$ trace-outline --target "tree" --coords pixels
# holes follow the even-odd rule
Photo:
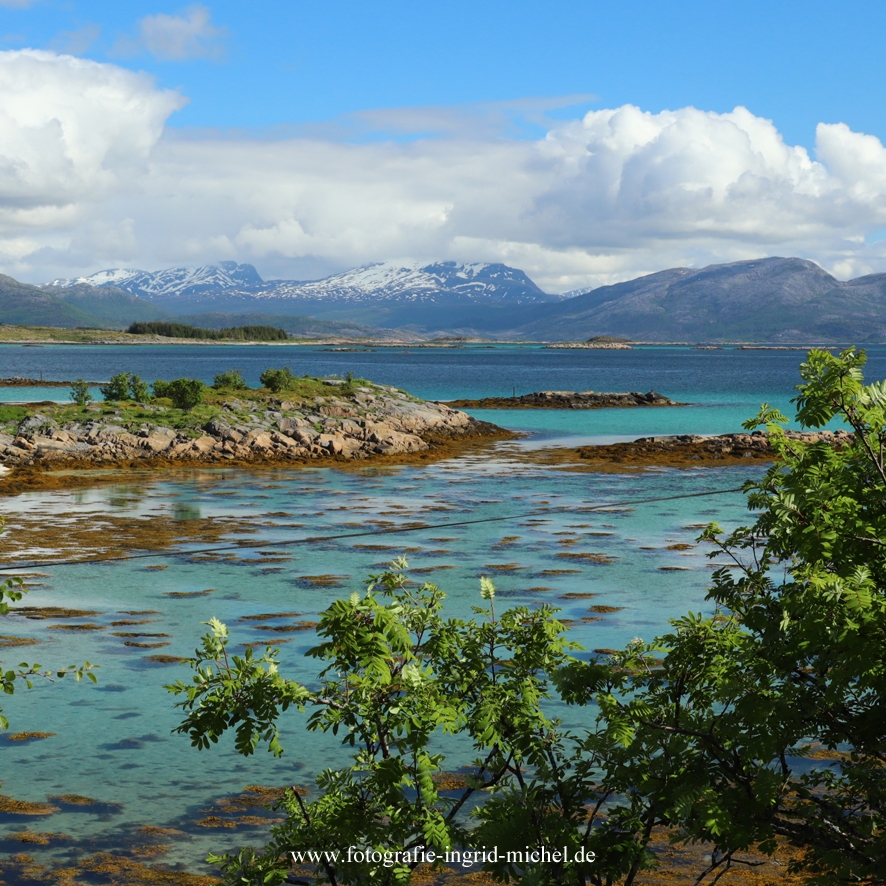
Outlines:
[[[215,376],[212,387],[217,390],[246,390],[248,386],[243,378],[241,370],[228,370]]]
[[[288,680],[278,672],[275,651],[229,658],[226,627],[215,621],[196,656],[194,683],[173,685],[187,714],[179,729],[203,749],[234,728],[239,752],[250,755],[261,742],[282,754],[276,722],[289,708],[311,711],[308,728],[339,733],[352,752],[351,766],[320,773],[317,798],[308,802],[293,790],[280,803],[285,815],[264,852],[217,857],[229,883],[283,883],[287,850],[344,850],[350,845],[389,851],[498,848],[477,864],[498,878],[542,886],[633,886],[640,872],[657,864],[654,840],[711,844],[710,862],[693,882],[712,885],[749,850],[772,854],[781,839],[801,850],[794,866],[825,884],[886,883],[886,411],[886,382],[863,384],[864,353],[851,348],[838,357],[814,349],[802,365],[796,417],[807,430],[840,419],[853,433],[837,438],[801,439],[784,431],[785,417],[765,406],[747,429],[766,425],[776,460],[762,480],[746,484],[749,506],[759,518],[727,535],[714,523],[701,536],[727,564],[715,570],[709,596],[714,612],[676,618],[669,633],[647,644],[637,639],[615,655],[576,659],[552,608],[516,608],[496,617],[492,582],[480,584],[488,604],[467,621],[442,618],[442,593],[432,584],[415,590],[398,571],[371,580],[366,595],[335,602],[322,616],[318,632],[323,642],[309,653],[324,663],[319,691]],[[340,858],[316,868],[330,883],[408,883],[413,861],[347,863]],[[477,758],[455,798],[438,787],[445,763],[440,734],[469,739]],[[586,706],[590,726],[567,730],[545,710],[554,691],[568,704]],[[567,860],[526,861],[522,849],[567,846]]]
[[[292,371],[287,367],[280,369],[269,368],[262,373],[260,377],[261,384],[273,393],[279,393],[291,386],[294,379]]]
[[[831,440],[803,441],[784,432],[784,416],[766,406],[746,427],[766,426],[777,460],[761,482],[747,484],[749,508],[761,512],[755,523],[726,535],[714,523],[703,535],[730,564],[715,571],[709,597],[718,607],[714,616],[689,615],[674,622],[674,632],[623,661],[628,673],[618,695],[600,693],[598,674],[586,682],[592,692],[572,696],[580,702],[595,694],[610,727],[622,730],[632,761],[632,783],[662,804],[662,820],[674,826],[683,840],[708,840],[716,846],[711,870],[727,868],[740,852],[752,846],[771,853],[780,837],[803,850],[798,866],[823,883],[886,882],[886,574],[886,382],[863,384],[864,353],[851,348],[838,357],[814,349],[802,365],[796,417],[804,428],[820,428],[837,418],[853,431],[836,446]],[[639,780],[653,761],[679,761],[659,768],[656,782]],[[810,742],[819,752],[810,760]]]
[[[139,403],[146,403],[150,398],[150,392],[148,384],[137,374],[132,374],[129,380],[129,392],[133,400]]]
[[[100,391],[105,401],[120,401],[128,399],[130,384],[130,374],[126,372],[122,372],[112,376],[108,384],[100,386]]]
[[[79,408],[84,408],[94,400],[89,389],[89,385],[83,378],[78,378],[72,385],[70,391],[70,398]]]
[[[203,401],[205,392],[205,385],[197,379],[181,378],[168,382],[155,382],[153,386],[155,397],[168,397],[176,408],[189,412]]]
[[[187,715],[177,731],[188,734],[194,747],[205,749],[233,728],[237,750],[248,756],[263,742],[275,756],[283,753],[276,720],[290,708],[310,711],[307,728],[338,735],[351,754],[351,766],[322,772],[316,781],[321,793],[315,800],[304,800],[299,791],[289,791],[280,805],[286,815],[263,853],[249,851],[213,858],[225,870],[228,883],[283,883],[289,868],[288,850],[339,850],[339,862],[317,864],[317,873],[333,883],[403,883],[428,850],[440,857],[449,849],[469,850],[497,828],[491,815],[486,830],[475,835],[466,827],[465,804],[507,783],[528,796],[536,789],[530,770],[545,766],[558,737],[558,723],[542,713],[539,702],[548,696],[549,672],[566,661],[569,645],[551,607],[517,607],[496,616],[493,583],[483,578],[480,590],[489,607],[475,609],[477,620],[443,619],[443,594],[434,584],[410,585],[401,571],[370,578],[366,593],[334,602],[323,614],[317,631],[323,641],[307,654],[323,663],[319,689],[310,689],[279,674],[275,651],[269,648],[261,658],[228,656],[228,628],[215,620],[192,662],[195,673],[192,684],[179,682],[167,688],[180,697]],[[445,755],[437,746],[441,735],[464,734],[479,755],[467,776],[458,781],[456,797],[443,779]],[[561,826],[548,828],[557,839],[580,842],[571,820],[552,807],[547,817]],[[366,847],[382,854],[376,861],[347,860],[348,846]],[[581,795],[568,809],[586,818]],[[393,568],[406,568],[402,559]]]

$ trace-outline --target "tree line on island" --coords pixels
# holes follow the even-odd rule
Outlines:
[[[126,331],[131,334],[140,335],[156,335],[164,337],[200,340],[233,341],[285,341],[289,339],[288,333],[283,328],[259,325],[251,325],[228,327],[216,330],[203,328],[175,322],[163,321],[148,321],[132,323]]]
[[[305,728],[338,737],[351,760],[318,775],[312,792],[295,785],[275,804],[280,815],[265,846],[212,857],[229,885],[294,883],[294,852],[322,883],[391,886],[408,883],[421,860],[453,850],[498,881],[550,886],[630,886],[661,862],[657,849],[670,844],[710,846],[694,884],[713,884],[727,872],[752,867],[748,852],[771,855],[785,845],[795,850],[789,867],[811,884],[886,883],[886,382],[864,383],[864,353],[851,348],[838,356],[812,350],[801,367],[795,418],[808,429],[841,420],[853,433],[841,447],[787,437],[785,416],[765,406],[745,427],[765,427],[777,458],[764,477],[744,484],[754,521],[726,535],[714,522],[700,536],[718,559],[707,597],[713,611],[675,617],[667,634],[648,642],[636,638],[623,649],[583,653],[549,604],[498,609],[495,584],[482,577],[473,618],[444,617],[444,592],[434,584],[409,581],[405,559],[369,579],[364,592],[334,602],[321,614],[317,645],[305,654],[318,662],[319,677],[304,685],[281,672],[275,647],[232,655],[228,627],[214,618],[192,661],[192,678],[169,686],[185,716],[178,728],[199,751],[209,749],[231,730],[236,751],[248,757],[263,745],[275,756],[283,755],[279,719],[295,712],[307,715]],[[473,746],[474,763],[455,772],[448,771],[444,735]],[[569,727],[553,712],[562,705],[586,707],[591,724]]]
[[[217,392],[229,392],[246,391],[250,389],[239,370],[228,370],[215,376],[211,387],[197,379],[181,378],[169,381],[157,379],[151,386],[137,374],[123,372],[115,374],[107,384],[98,387],[105,401],[146,403],[158,400],[168,400],[174,408],[189,412],[203,402],[207,389],[211,388]],[[298,382],[289,367],[265,369],[259,377],[263,387],[275,395],[290,389]],[[70,398],[78,407],[85,408],[94,400],[89,383],[81,377],[71,384]],[[338,390],[346,394],[353,392],[354,374],[348,371]]]

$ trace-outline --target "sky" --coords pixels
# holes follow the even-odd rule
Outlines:
[[[0,0],[0,272],[35,283],[116,267],[152,269],[230,260],[252,263],[265,278],[313,279],[371,262],[500,261],[521,268],[549,292],[601,285],[668,268],[795,254],[817,262],[841,279],[886,271],[886,52],[886,4],[867,2],[689,0],[558,3],[523,0],[472,2],[215,2],[192,4],[78,0]]]

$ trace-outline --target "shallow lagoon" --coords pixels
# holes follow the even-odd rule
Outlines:
[[[548,601],[563,607],[563,618],[587,618],[589,603],[625,607],[597,621],[575,624],[572,634],[588,649],[621,646],[635,636],[653,637],[672,615],[700,606],[708,573],[702,551],[668,551],[668,545],[692,542],[698,530],[685,527],[717,518],[736,523],[743,518],[743,497],[733,494],[589,513],[588,506],[737,486],[749,470],[665,472],[643,478],[571,473],[479,459],[463,459],[426,468],[371,469],[357,474],[324,470],[267,472],[248,477],[225,471],[155,483],[123,496],[111,486],[88,492],[40,493],[17,499],[9,515],[14,526],[17,508],[90,520],[112,510],[150,513],[155,519],[172,519],[184,502],[203,516],[252,515],[256,541],[329,535],[327,543],[265,549],[238,548],[232,560],[173,554],[122,562],[40,567],[27,603],[98,611],[97,616],[60,623],[91,622],[103,629],[84,632],[52,629],[52,622],[8,618],[3,631],[42,640],[26,657],[55,662],[100,662],[99,685],[39,686],[8,705],[16,729],[58,732],[46,741],[1,744],[4,793],[35,802],[57,794],[82,794],[115,807],[60,812],[39,826],[74,835],[79,853],[90,840],[108,846],[122,846],[140,825],[174,826],[185,833],[167,858],[193,867],[210,848],[239,843],[230,831],[207,831],[192,824],[213,801],[254,784],[309,783],[314,773],[343,759],[334,738],[300,732],[298,716],[287,718],[286,755],[278,762],[263,752],[248,761],[233,754],[229,744],[198,754],[184,737],[169,735],[178,718],[162,684],[188,674],[184,666],[151,664],[147,656],[158,651],[126,646],[114,631],[165,634],[163,654],[189,655],[198,641],[202,622],[214,615],[230,625],[238,642],[282,638],[281,660],[287,672],[309,682],[316,671],[301,655],[313,642],[313,631],[274,636],[239,618],[260,613],[295,611],[310,621],[335,597],[360,588],[363,578],[400,554],[447,590],[449,612],[465,616],[478,602],[478,576],[491,575],[499,586],[499,605]],[[336,535],[418,520],[432,525],[417,532],[335,540]],[[436,525],[471,518],[528,514],[533,516],[465,527]],[[615,558],[611,564],[589,564],[568,555],[594,551]],[[136,628],[111,625],[148,610],[150,622]],[[558,600],[569,592],[595,593],[594,600]],[[169,596],[211,589],[206,596]]]
[[[101,801],[97,806],[69,806],[41,819],[3,814],[1,834],[28,829],[68,833],[72,839],[55,847],[26,847],[39,860],[73,858],[98,848],[121,848],[139,840],[138,828],[146,825],[177,828],[159,861],[198,870],[208,850],[230,849],[261,838],[253,827],[228,830],[195,826],[215,802],[250,785],[310,784],[316,771],[346,759],[334,738],[303,732],[300,715],[287,716],[282,761],[262,752],[247,760],[233,753],[230,741],[200,753],[190,748],[187,738],[169,734],[180,718],[162,685],[189,675],[186,667],[149,661],[150,654],[190,655],[211,615],[229,623],[236,643],[283,639],[280,656],[285,673],[310,682],[317,668],[302,655],[315,642],[312,630],[283,634],[261,629],[287,620],[239,621],[249,615],[289,611],[310,622],[335,597],[360,589],[364,578],[404,552],[421,579],[433,580],[448,592],[448,613],[466,616],[479,601],[478,578],[485,573],[497,581],[500,605],[549,602],[561,607],[575,637],[587,650],[620,647],[637,635],[648,639],[666,628],[668,618],[702,608],[710,566],[703,549],[674,548],[694,542],[698,525],[715,519],[730,527],[748,519],[740,492],[619,507],[624,502],[733,488],[762,468],[667,470],[628,475],[578,473],[520,462],[513,444],[498,444],[491,451],[419,467],[370,467],[348,472],[319,468],[246,472],[203,469],[133,485],[23,495],[3,503],[11,528],[2,543],[6,558],[44,559],[48,551],[16,548],[16,524],[101,521],[104,515],[186,523],[199,517],[224,517],[252,533],[229,536],[236,548],[210,556],[182,551],[117,562],[39,566],[26,604],[94,610],[94,617],[67,620],[4,619],[3,633],[40,639],[40,645],[6,651],[3,659],[66,663],[89,660],[100,664],[99,685],[40,685],[7,701],[13,730],[57,732],[46,740],[14,743],[0,738],[3,792],[22,800],[40,801],[62,794],[80,794]],[[684,375],[680,385],[654,384],[657,390],[709,405],[678,409],[602,410],[588,413],[516,411],[483,417],[534,432],[525,445],[537,445],[541,438],[574,443],[578,438],[668,433],[688,430],[679,422],[690,415],[715,425],[717,409],[732,409],[737,422],[754,409],[742,409],[756,394],[703,391],[710,378],[700,379],[694,396]],[[327,541],[265,548],[244,546],[244,542],[297,540],[328,535]],[[379,531],[418,520],[429,526],[406,534],[384,534]],[[605,553],[613,562],[594,565],[574,554]],[[590,604],[625,608],[600,617],[589,614]],[[489,517],[507,520],[461,526],[440,525]],[[54,628],[53,624],[98,624],[97,630]],[[2,839],[0,851],[22,851],[22,844]],[[540,384],[531,387],[603,387],[598,384]],[[456,748],[451,768],[467,759],[467,749]],[[562,594],[595,593],[594,599],[562,599]],[[791,386],[801,354],[786,352],[792,361]],[[170,644],[154,648],[126,645],[141,642]],[[132,633],[168,635],[159,637],[114,636]],[[583,713],[571,709],[563,713],[572,721]],[[771,354],[750,353],[766,365]],[[112,624],[146,619],[142,625]]]

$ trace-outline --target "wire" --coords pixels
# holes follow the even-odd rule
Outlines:
[[[0,567],[0,575],[9,570],[23,570],[58,566],[127,561],[168,556],[189,557],[200,554],[229,552],[246,549],[281,547],[337,541],[355,538],[431,530],[548,516],[552,509],[545,509],[501,516],[430,524],[422,523],[330,535],[273,541],[232,543],[198,549],[141,553],[107,557],[98,557],[75,560],[57,560],[10,565]],[[675,500],[735,493],[744,491],[744,486],[703,492],[688,493],[629,501],[612,502],[584,507],[581,512],[615,509]]]

